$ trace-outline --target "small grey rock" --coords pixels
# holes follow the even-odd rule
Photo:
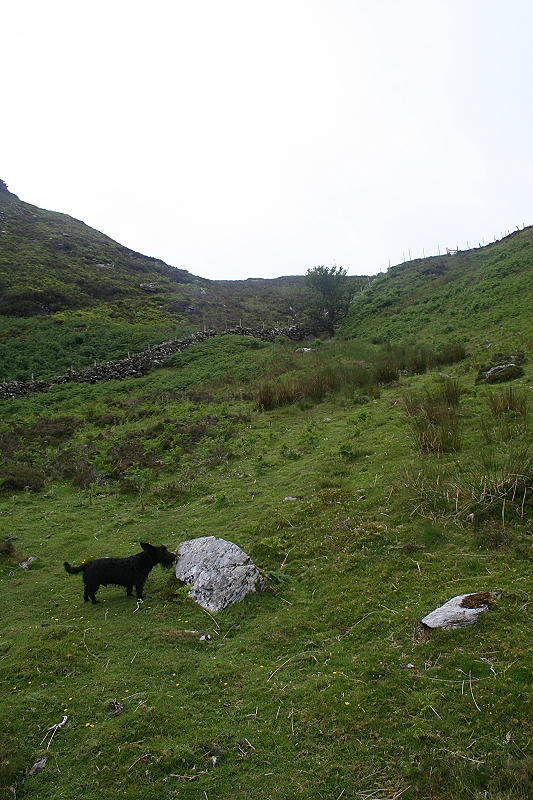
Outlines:
[[[466,594],[456,596],[431,612],[421,620],[422,624],[430,628],[441,628],[445,630],[449,630],[467,626],[475,623],[480,615],[489,610],[491,605],[499,595],[498,591]]]
[[[32,776],[37,774],[43,771],[45,767],[47,762],[47,757],[39,758],[28,771],[28,776]]]
[[[173,632],[173,637],[178,640],[189,639],[198,639],[198,641],[210,641],[212,638],[210,634],[202,631],[192,630],[178,630]]]

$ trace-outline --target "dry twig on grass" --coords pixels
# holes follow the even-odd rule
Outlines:
[[[190,775],[180,774],[175,774],[171,773],[170,776],[171,777],[186,781],[192,781],[196,780],[203,775],[208,774],[208,770],[203,770],[196,773]]]
[[[57,731],[64,727],[68,720],[68,716],[64,715],[61,722],[51,725],[48,729],[40,744],[42,745],[49,735],[50,736],[46,749],[49,749],[51,743]]]

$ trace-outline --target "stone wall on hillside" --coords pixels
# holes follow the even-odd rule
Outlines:
[[[290,327],[269,329],[238,326],[219,332],[212,330],[198,331],[184,338],[164,342],[126,358],[105,362],[79,370],[73,370],[47,381],[31,381],[27,382],[15,381],[0,383],[0,400],[28,396],[35,393],[47,391],[51,386],[72,382],[89,383],[145,376],[152,368],[160,365],[171,356],[211,337],[231,334],[236,335],[249,336],[266,341],[272,342],[278,337],[286,337],[295,341],[300,341],[313,335],[311,329],[296,324]]]

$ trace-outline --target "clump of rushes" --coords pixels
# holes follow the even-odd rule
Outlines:
[[[399,380],[401,372],[421,373],[438,364],[451,363],[465,357],[463,345],[445,345],[438,349],[433,349],[427,345],[387,346],[377,353],[369,353],[365,361],[355,360],[356,347],[350,353],[350,342],[334,349],[330,347],[317,348],[309,355],[308,369],[296,369],[302,362],[283,352],[279,354],[279,360],[268,365],[265,375],[266,379],[261,382],[256,391],[256,404],[259,409],[267,411],[277,407],[301,401],[321,402],[326,396],[343,391],[352,392],[356,389],[363,389],[371,396],[380,385],[395,383]],[[458,384],[454,379],[445,379],[442,383],[442,392],[448,405],[457,405],[460,392]],[[340,357],[332,358],[337,351]]]
[[[517,450],[510,448],[506,454],[496,454],[490,461],[486,458],[473,460],[464,466],[455,465],[453,471],[429,465],[415,474],[407,474],[405,485],[409,493],[412,512],[432,520],[450,520],[460,524],[467,523],[476,524],[490,520],[501,521],[502,527],[512,520],[523,520],[530,513],[533,502],[533,455],[528,447]]]
[[[409,393],[404,398],[404,409],[411,423],[416,443],[420,452],[440,455],[447,452],[453,452],[460,449],[462,440],[461,424],[458,409],[460,398],[460,389],[456,380],[446,379],[431,389],[427,389],[421,394]]]
[[[526,447],[518,450],[512,449],[501,459],[474,465],[463,469],[456,486],[456,492],[460,499],[461,515],[473,522],[489,518],[501,520],[503,525],[511,516],[523,519],[533,503],[533,455],[530,449]]]
[[[310,372],[300,372],[290,375],[286,375],[275,381],[263,381],[259,386],[256,393],[256,404],[259,409],[266,411],[303,400],[310,400],[314,402],[320,402],[329,394],[341,391],[351,392],[356,388],[371,388],[375,383],[373,375],[365,366],[352,362],[330,363]]]
[[[398,381],[399,377],[399,367],[397,361],[391,357],[389,358],[385,358],[377,363],[376,365],[374,374],[376,383],[381,384],[386,384]]]
[[[523,417],[527,417],[528,405],[528,398],[525,389],[509,386],[498,392],[491,392],[487,394],[486,399],[490,410],[495,417],[501,417],[509,412],[513,412]]]
[[[445,377],[440,382],[440,389],[442,396],[449,406],[457,407],[459,405],[462,392],[459,381],[457,379]]]
[[[464,359],[466,355],[464,345],[457,343],[450,343],[434,348],[424,343],[415,343],[417,344],[389,346],[385,348],[388,365],[394,366],[399,370],[417,374],[421,374],[434,367],[456,363]]]

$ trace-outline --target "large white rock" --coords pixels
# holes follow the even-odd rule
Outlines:
[[[255,565],[247,554],[235,544],[213,535],[183,542],[178,549],[176,565],[176,577],[190,586],[189,596],[205,609],[209,611],[219,611],[232,604],[241,600],[250,593],[265,587],[267,580],[265,576]]]
[[[480,614],[488,611],[491,605],[499,596],[499,592],[485,592],[481,593],[464,594],[456,596],[424,617],[420,622],[430,628],[441,628],[447,630],[454,629],[470,625],[476,622]]]

